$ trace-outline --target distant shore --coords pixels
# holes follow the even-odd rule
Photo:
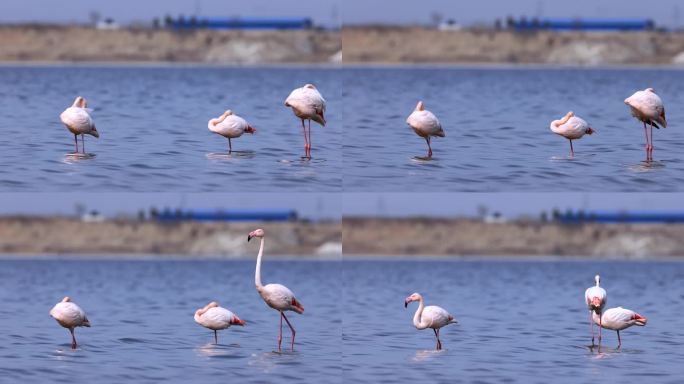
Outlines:
[[[187,221],[181,222],[168,222],[121,220],[107,220],[103,222],[85,222],[78,219],[39,217],[0,217],[0,253],[10,257],[63,255],[77,257],[81,256],[112,257],[118,256],[136,258],[146,255],[151,256],[160,255],[170,257],[216,257],[245,258],[255,256],[259,246],[247,241],[247,234],[259,226],[267,231],[266,245],[268,254],[284,256],[303,256],[323,258],[339,258],[341,254],[341,225],[337,222],[308,223],[300,222],[230,223],[220,222],[204,223]]]
[[[240,65],[277,64],[335,63],[341,61],[341,41],[340,32],[314,29],[308,30],[274,31],[223,31],[209,30],[175,31],[167,29],[139,29],[125,28],[114,30],[98,30],[90,27],[76,26],[0,25],[0,62],[29,62],[80,63],[84,62],[139,63],[150,62],[226,64]]]
[[[582,66],[628,65],[673,66],[684,65],[684,33],[650,31],[646,32],[564,32],[541,31],[525,33],[490,29],[484,30],[468,29],[453,31],[442,31],[435,29],[420,27],[351,26],[343,28],[344,64],[374,63],[387,64],[519,64]]]
[[[684,256],[684,225],[660,224],[609,224],[587,223],[579,225],[566,225],[555,223],[527,222],[488,223],[473,219],[441,219],[419,218],[393,219],[345,218],[343,222],[344,257],[392,256],[531,256],[606,257],[643,259]]]

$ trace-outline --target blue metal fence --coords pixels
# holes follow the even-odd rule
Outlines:
[[[313,27],[313,21],[309,18],[242,18],[180,18],[167,21],[167,27],[180,30],[195,29],[221,29],[228,30],[232,29],[245,30],[266,30],[270,29],[287,30],[295,30],[308,29]]]
[[[235,222],[242,221],[288,221],[297,220],[298,216],[296,211],[285,209],[265,209],[261,210],[239,209],[229,209],[227,210],[176,210],[174,211],[166,210],[158,214],[156,219],[160,221],[201,221],[205,222],[214,221],[231,221]]]

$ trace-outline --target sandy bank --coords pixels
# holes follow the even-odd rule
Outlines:
[[[0,30],[0,61],[17,62],[176,62],[225,64],[326,63],[334,62],[336,54],[341,51],[341,40],[338,32],[313,30],[287,31],[216,31],[204,30],[176,32],[163,29],[136,29],[102,30],[73,26],[2,26]]]
[[[56,218],[13,217],[0,219],[0,253],[11,254],[63,254],[70,255],[131,254],[248,257],[254,256],[259,246],[247,242],[247,234],[259,226],[267,231],[267,248],[270,255],[300,255],[330,257],[340,257],[341,225],[337,223],[318,223],[312,224],[300,222],[270,223],[199,223],[195,222],[167,223],[124,221],[108,221],[97,223],[85,223],[76,219]]]
[[[610,33],[606,32],[556,32],[546,31],[526,33],[516,33],[508,31],[479,30],[442,31],[418,27],[346,27],[342,34],[345,63],[452,63],[456,64],[479,63],[495,63],[570,65],[684,65],[684,33],[640,32]]]
[[[543,256],[580,256],[640,258],[678,256],[684,255],[684,225],[661,225],[601,224],[567,225],[517,222],[490,224],[476,220],[460,219],[382,219],[344,218],[343,223],[343,240],[345,257],[356,255],[427,255],[440,256],[444,255]]]

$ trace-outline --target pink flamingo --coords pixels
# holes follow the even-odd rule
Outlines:
[[[327,125],[324,115],[326,108],[326,101],[314,85],[307,84],[292,91],[285,101],[285,107],[291,107],[295,115],[301,119],[304,137],[305,158],[311,159],[311,119],[323,126]],[[308,120],[308,134],[304,122],[305,120]]]
[[[232,325],[244,326],[245,322],[236,315],[227,309],[219,306],[218,302],[211,302],[204,307],[197,310],[194,315],[194,320],[199,324],[206,328],[213,330],[215,338],[215,344],[218,344],[217,335],[217,330],[221,330],[229,328]]]
[[[571,152],[571,156],[574,156],[574,151],[572,141],[573,140],[579,139],[586,134],[590,135],[594,133],[594,129],[590,127],[586,121],[574,115],[574,114],[571,110],[561,119],[552,121],[550,125],[550,130],[555,133],[569,140]]]
[[[413,129],[415,133],[426,140],[428,147],[428,153],[425,159],[430,159],[432,156],[431,141],[431,137],[445,137],[445,133],[440,122],[432,112],[425,110],[423,102],[419,101],[414,111],[409,116],[406,121],[409,126]]]
[[[617,331],[618,341],[618,348],[621,347],[620,331],[635,325],[640,326],[645,326],[647,322],[647,319],[634,311],[620,307],[612,308],[606,310],[600,315],[595,312],[592,313],[593,321],[601,327]]]
[[[439,336],[440,328],[453,323],[457,323],[453,316],[444,309],[438,306],[424,306],[423,297],[418,293],[413,293],[405,299],[405,309],[411,301],[419,301],[419,306],[413,317],[413,323],[416,328],[420,330],[428,328],[433,329],[437,342],[436,347],[437,351],[442,349],[442,345]]]
[[[607,302],[607,294],[605,290],[600,287],[600,277],[597,273],[595,277],[595,286],[589,287],[585,292],[585,301],[590,311],[590,325],[592,337],[592,347],[594,344],[594,323],[592,319],[593,314],[596,313],[599,317],[599,347],[601,343],[601,319],[600,317]]]
[[[71,107],[68,108],[60,114],[60,119],[70,132],[74,134],[76,149],[76,153],[79,153],[77,136],[81,134],[82,140],[83,153],[85,154],[84,134],[89,134],[99,139],[99,134],[89,113],[90,109],[87,108],[87,102],[85,98],[81,96],[78,96],[73,103]]]
[[[304,313],[304,308],[300,302],[296,299],[292,291],[280,284],[272,284],[262,285],[261,280],[261,263],[264,247],[264,237],[265,233],[263,229],[258,229],[249,233],[248,238],[248,242],[253,238],[261,238],[260,246],[256,264],[255,277],[255,283],[257,291],[266,304],[280,313],[280,333],[278,339],[278,350],[281,351],[282,333],[282,320],[285,320],[291,331],[291,348],[293,352],[296,332],[283,312],[287,311],[293,311],[299,314]]]
[[[254,134],[257,130],[249,124],[246,120],[241,117],[236,115],[230,110],[226,110],[220,117],[209,120],[208,125],[208,129],[213,132],[227,138],[229,142],[229,153],[232,153],[232,144],[231,139],[240,137],[244,133]]]
[[[655,92],[654,88],[648,88],[642,91],[638,91],[624,101],[631,109],[632,116],[642,122],[644,127],[646,142],[647,161],[653,160],[653,127],[660,128],[661,125],[665,129],[667,126],[664,105],[661,99]],[[647,122],[650,126],[650,141],[646,125]]]
[[[91,325],[86,316],[85,312],[67,296],[63,298],[63,300],[55,305],[49,312],[50,316],[54,318],[62,327],[69,329],[72,339],[71,349],[77,349],[77,344],[74,332],[74,327],[90,327]]]

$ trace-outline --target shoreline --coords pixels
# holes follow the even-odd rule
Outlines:
[[[154,61],[0,61],[0,68],[25,67],[69,67],[92,68],[123,68],[127,67],[134,68],[217,68],[238,69],[242,68],[249,69],[257,69],[261,68],[266,69],[274,68],[279,69],[285,69],[289,68],[296,69],[341,69],[342,63],[299,63],[295,62],[289,63],[257,63],[253,64],[247,63],[216,63],[194,62],[190,61],[184,62]]]

